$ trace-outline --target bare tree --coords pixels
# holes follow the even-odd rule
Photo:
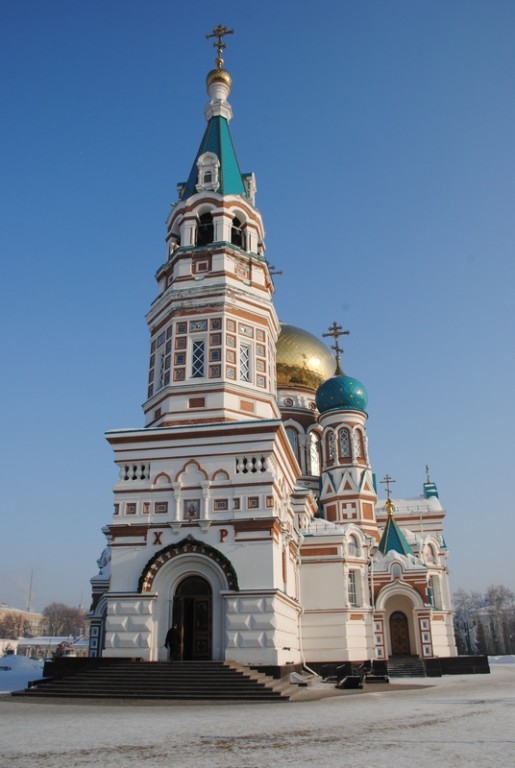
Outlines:
[[[78,636],[84,633],[85,619],[85,614],[82,610],[59,603],[53,602],[43,609],[43,614],[47,623],[47,631],[50,636]]]
[[[26,621],[22,613],[5,613],[0,619],[0,637],[6,639],[16,639],[21,636],[27,636],[30,632],[30,623]]]
[[[469,654],[474,654],[478,653],[477,623],[475,618],[477,611],[482,607],[483,599],[481,593],[475,592],[468,592],[463,589],[459,589],[453,594],[454,614],[454,624],[458,649],[460,653]]]
[[[515,611],[515,595],[513,591],[502,585],[490,585],[485,592],[485,606],[488,610],[490,616],[494,619],[491,623],[495,650],[492,652],[500,654],[507,654],[513,652],[511,626],[512,628]]]
[[[455,613],[455,631],[459,653],[479,653],[491,655],[501,655],[515,653],[515,596],[512,590],[502,585],[492,585],[486,589],[484,593],[468,592],[462,589],[456,591],[453,597]]]

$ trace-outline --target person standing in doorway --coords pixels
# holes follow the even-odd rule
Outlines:
[[[178,660],[180,657],[180,632],[177,624],[173,624],[168,631],[166,637],[165,642],[165,646],[169,652],[169,660],[172,661]]]

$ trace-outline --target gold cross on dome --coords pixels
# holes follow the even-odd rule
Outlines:
[[[339,337],[343,335],[350,335],[350,330],[343,330],[343,327],[335,322],[328,329],[329,333],[323,333],[322,337],[332,337],[334,340],[334,344],[330,347],[335,351],[336,365],[336,375],[341,375],[342,373],[340,365],[341,358],[341,354],[344,350],[339,346]]]
[[[391,493],[390,484],[397,482],[387,474],[386,474],[383,480],[380,481],[381,483],[386,485],[387,498],[386,503],[386,509],[388,517],[392,517],[394,508],[393,502],[391,500]]]
[[[217,42],[213,42],[213,46],[217,49],[217,56],[216,63],[218,68],[221,69],[223,64],[222,53],[227,46],[223,41],[223,37],[230,34],[234,34],[234,29],[229,29],[224,25],[220,24],[213,29],[211,33],[206,34],[206,39],[217,38]]]

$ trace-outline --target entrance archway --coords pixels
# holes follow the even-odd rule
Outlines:
[[[184,660],[210,660],[212,656],[212,592],[211,587],[207,580],[199,575],[190,575],[183,579],[176,588],[173,600],[173,624],[179,628],[180,640],[179,659]]]
[[[390,630],[391,650],[392,656],[405,655],[410,655],[411,651],[410,646],[408,619],[404,613],[400,611],[395,611],[390,618]]]

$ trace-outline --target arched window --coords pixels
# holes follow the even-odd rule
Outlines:
[[[360,430],[354,430],[354,451],[356,459],[364,459],[365,457],[363,436]]]
[[[199,218],[197,233],[197,246],[204,246],[212,243],[214,239],[214,228],[212,215],[209,213],[204,213]]]
[[[172,254],[181,244],[181,227],[177,219],[173,223],[172,227],[169,229],[167,237],[168,240],[169,254]]]
[[[286,427],[286,432],[288,439],[297,459],[299,459],[298,446],[298,434],[295,429],[290,427]]]
[[[312,431],[309,436],[309,449],[310,471],[311,475],[320,475],[321,468],[320,453],[320,439],[317,433]]]
[[[245,247],[244,240],[244,226],[238,217],[234,217],[232,221],[231,234],[231,243],[243,249]]]
[[[400,565],[395,563],[392,567],[391,574],[393,579],[398,580],[396,579],[400,580],[402,577],[402,570]]]
[[[425,559],[427,563],[431,563],[432,564],[436,563],[436,554],[434,548],[432,544],[428,543],[425,548]]]
[[[344,428],[339,433],[339,449],[341,458],[346,458],[351,456],[351,448],[349,430]]]
[[[210,190],[215,192],[219,187],[219,178],[218,180],[220,162],[216,154],[210,152],[206,152],[199,157],[197,161],[198,175],[196,187],[196,192],[206,191]]]
[[[329,431],[326,437],[326,464],[331,465],[335,463],[336,457],[336,445],[335,434],[333,431]]]
[[[347,547],[347,552],[350,556],[357,557],[359,554],[359,544],[357,539],[354,535],[350,535],[348,540]]]

